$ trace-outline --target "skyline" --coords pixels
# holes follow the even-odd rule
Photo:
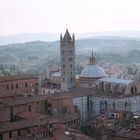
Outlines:
[[[48,0],[3,0],[5,1],[0,0],[0,6],[1,4],[0,13],[0,36],[4,36],[25,33],[40,33],[44,32],[57,33],[65,32],[66,24],[67,24],[70,31],[75,33],[96,32],[108,31],[131,30],[140,30],[140,20],[139,15],[140,11],[139,7],[140,1],[138,0],[104,0],[106,1],[100,0],[82,0],[84,1],[76,0],[77,1],[71,0],[61,0],[57,1],[53,0],[50,1]]]

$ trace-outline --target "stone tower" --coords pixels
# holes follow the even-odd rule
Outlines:
[[[60,36],[60,51],[61,67],[61,90],[68,90],[75,86],[75,38],[73,33],[73,36],[70,35],[68,31],[68,29],[66,29],[66,32],[64,36],[62,38],[62,33]]]

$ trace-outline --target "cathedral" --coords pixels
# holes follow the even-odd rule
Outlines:
[[[78,77],[80,78],[76,79],[75,72],[75,38],[74,34],[71,36],[67,28],[64,36],[60,35],[60,57],[61,67],[59,71],[56,71],[52,72],[49,78],[48,82],[52,90],[54,86],[56,90],[57,88],[58,90],[56,91],[68,94],[70,93],[73,99],[73,103],[79,108],[82,120],[87,121],[85,120],[89,119],[89,114],[99,114],[102,110],[106,111],[113,110],[120,110],[129,111],[135,114],[140,114],[140,82],[135,80],[130,80],[114,78],[107,77],[105,73],[103,68],[96,63],[96,58],[94,53],[92,52],[90,57],[89,58],[89,62]]]

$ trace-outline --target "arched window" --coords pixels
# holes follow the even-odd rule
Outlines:
[[[131,94],[133,94],[137,93],[137,87],[135,86],[134,85],[131,89]]]
[[[132,86],[131,90],[131,94],[134,94],[134,90]]]
[[[104,104],[105,102],[105,108],[107,111],[107,101],[105,100]]]
[[[137,87],[135,85],[135,93],[137,93]]]
[[[102,109],[102,104],[103,104],[101,100],[100,102],[100,109]]]
[[[125,107],[125,111],[127,108],[127,100],[124,105]]]
[[[115,111],[115,102],[113,102],[113,108]]]

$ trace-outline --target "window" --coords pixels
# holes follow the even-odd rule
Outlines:
[[[48,102],[46,100],[45,105],[45,109],[47,112],[48,108]]]
[[[69,61],[72,61],[74,59],[71,57],[69,57]]]
[[[28,87],[28,83],[26,81],[25,86],[26,87]]]
[[[14,85],[12,83],[11,88],[12,89],[14,89]]]
[[[12,138],[12,132],[9,132],[9,138]]]
[[[70,64],[70,68],[72,68],[72,64]]]
[[[70,78],[71,83],[73,80],[73,78]]]
[[[72,76],[72,72],[70,72],[71,77]]]
[[[63,56],[65,53],[64,49],[62,52]]]
[[[63,76],[65,76],[65,72],[63,72]]]
[[[9,90],[9,85],[6,86],[7,90]]]
[[[3,140],[3,135],[4,134],[0,133],[0,140]]]
[[[18,132],[18,136],[22,135],[21,134],[19,130]]]
[[[52,104],[48,103],[48,107],[51,107],[51,105]]]
[[[31,112],[31,105],[28,105],[28,111]]]
[[[63,68],[65,68],[65,64],[63,64]]]
[[[118,118],[119,116],[119,114],[117,114],[116,113],[115,118]]]
[[[63,78],[63,82],[65,82],[65,78]]]
[[[16,82],[16,89],[18,89],[18,84]]]
[[[69,52],[70,55],[73,55],[73,51],[71,49]]]
[[[112,115],[110,116],[114,118],[114,114],[110,114]]]

